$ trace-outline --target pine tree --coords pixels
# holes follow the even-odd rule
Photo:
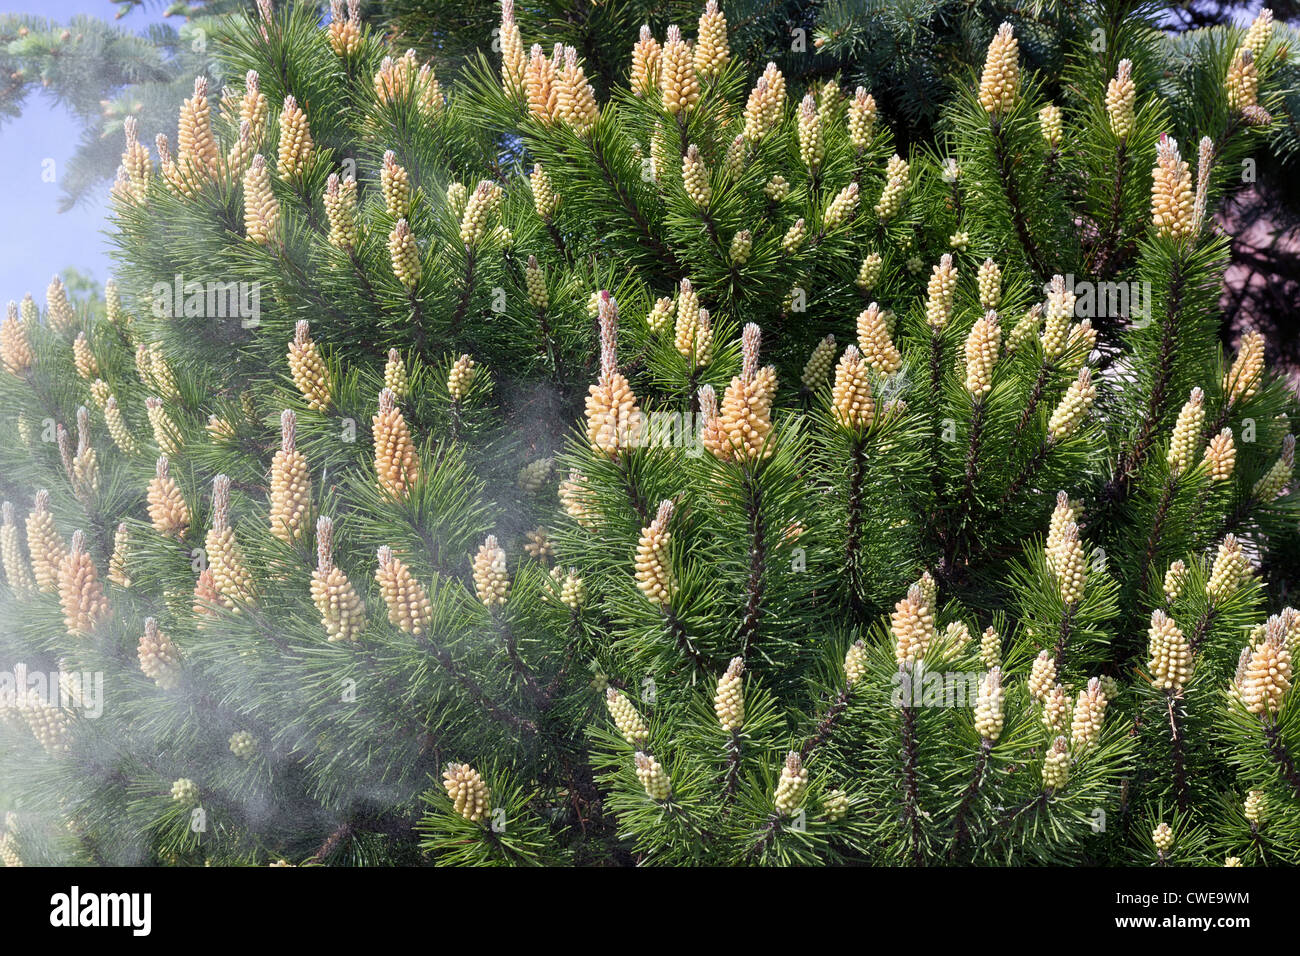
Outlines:
[[[1277,97],[1267,31],[1239,32],[1203,66],[1221,82],[1193,122],[1200,144],[1170,136],[1155,29],[1140,8],[1105,5],[1106,56],[1073,47],[1058,74],[1030,71],[1011,23],[988,30],[986,59],[946,109],[943,137],[901,155],[870,91],[796,79],[734,52],[723,7],[640,36],[606,95],[576,48],[519,42],[471,61],[455,84],[367,28],[323,28],[311,5],[261,5],[214,37],[226,73],[245,80],[217,103],[202,78],[181,104],[176,144],[129,139],[114,199],[119,271],[100,308],[75,308],[54,282],[43,318],[34,302],[12,306],[2,331],[4,654],[16,666],[5,719],[4,862],[610,864],[1294,862],[1300,800],[1291,656],[1298,615],[1270,598],[1259,567],[1295,534],[1293,400],[1264,366],[1260,335],[1221,352],[1215,296],[1227,242],[1206,224],[1241,160],[1266,137]],[[102,674],[110,695],[99,715],[81,674]]]
[[[118,163],[124,126],[130,121],[157,130],[174,119],[176,103],[199,71],[209,70],[213,64],[206,39],[219,13],[239,7],[230,0],[209,0],[191,10],[183,27],[154,24],[137,33],[90,16],[78,15],[61,22],[41,17],[18,14],[0,15],[0,77],[0,116],[13,117],[26,108],[42,108],[31,95],[35,91],[65,108],[82,126],[82,136],[66,166],[58,170],[63,212],[97,192],[105,182],[111,182]],[[214,87],[219,89],[219,75],[213,74]]]

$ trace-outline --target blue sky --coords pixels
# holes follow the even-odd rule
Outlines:
[[[102,281],[109,277],[111,266],[106,238],[103,234],[107,202],[107,183],[102,197],[62,214],[56,212],[61,192],[59,184],[42,180],[43,162],[53,159],[55,179],[73,153],[81,132],[80,124],[50,98],[34,91],[25,102],[22,116],[0,125],[0,181],[6,182],[5,223],[0,232],[0,304],[31,291],[40,303],[51,277],[71,266]],[[117,8],[110,0],[0,0],[0,13],[29,13],[59,21],[77,14],[90,14],[112,22]],[[161,5],[153,3],[145,11],[138,10],[115,23],[124,29],[139,31],[160,17]]]

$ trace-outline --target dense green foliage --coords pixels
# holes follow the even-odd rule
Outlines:
[[[617,59],[583,72],[583,50],[558,61],[552,98],[534,74],[517,86],[495,52],[473,55],[445,89],[365,26],[329,32],[309,4],[230,18],[212,38],[224,77],[246,77],[221,105],[200,84],[182,111],[176,154],[126,162],[114,196],[119,272],[104,301],[70,312],[55,285],[42,318],[26,303],[6,321],[0,389],[0,492],[8,501],[0,659],[13,671],[103,674],[102,709],[20,693],[3,701],[5,862],[662,864],[1294,862],[1300,830],[1299,703],[1287,690],[1297,622],[1255,566],[1295,540],[1293,397],[1261,367],[1259,339],[1222,353],[1216,298],[1226,247],[1207,219],[1271,129],[1277,37],[1263,39],[1258,91],[1230,102],[1224,78],[1240,67],[1244,30],[1206,46],[1195,70],[1197,114],[1163,92],[1163,40],[1140,8],[1088,4],[1104,42],[1074,35],[1036,72],[992,21],[976,30],[990,64],[962,76],[934,142],[902,155],[867,91],[810,83],[698,39],[691,49],[658,29],[658,82]],[[257,309],[216,314],[214,284],[243,283]],[[62,551],[57,576],[42,589],[41,559]],[[525,40],[552,39],[521,14]]]

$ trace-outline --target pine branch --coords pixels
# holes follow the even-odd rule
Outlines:
[[[1017,422],[1015,433],[1018,438],[1032,420],[1042,399],[1049,375],[1054,367],[1048,360],[1044,359],[1040,366],[1036,380],[1027,401],[1026,406]]]
[[[757,633],[763,611],[762,604],[764,596],[767,549],[762,511],[763,504],[762,489],[755,472],[747,470],[744,479],[744,504],[748,525],[750,548],[749,552],[750,562],[745,591],[746,597],[743,620],[737,636],[740,646],[740,657],[749,658],[752,643]]]
[[[674,252],[664,244],[649,224],[634,201],[610,167],[599,140],[593,140],[590,145],[591,154],[599,171],[624,210],[629,215],[639,231],[641,240],[647,246],[654,251],[657,258],[667,265],[669,277],[677,281],[685,277],[687,271],[680,262]]]
[[[670,635],[678,649],[686,653],[699,669],[703,671],[713,670],[713,663],[709,656],[700,651],[690,639],[685,626],[672,608],[666,605],[661,610]]]
[[[1123,140],[1117,145],[1114,163],[1114,177],[1112,186],[1110,207],[1106,225],[1099,238],[1089,269],[1090,274],[1100,276],[1105,274],[1121,229],[1123,208],[1122,204],[1127,155],[1126,148],[1128,140]]]
[[[1000,182],[1011,211],[1012,220],[1018,242],[1035,277],[1041,282],[1047,281],[1048,272],[1038,248],[1031,235],[1005,136],[1005,128],[998,118],[991,118],[990,128]]]
[[[963,526],[975,497],[975,483],[978,467],[985,412],[985,402],[982,397],[974,400],[969,437],[964,466],[964,483],[946,538],[943,566],[946,577],[954,572]]]
[[[1136,580],[1137,587],[1144,587],[1156,556],[1160,541],[1178,485],[1178,478],[1172,474],[1164,484],[1156,511],[1151,523],[1151,529],[1143,550]]]
[[[726,747],[727,753],[727,767],[725,778],[724,790],[728,804],[735,798],[740,777],[742,750],[742,743],[741,738],[737,731],[732,730],[728,739]]]
[[[952,838],[947,856],[951,862],[970,834],[968,817],[984,781],[988,758],[992,748],[992,741],[987,738],[982,738],[970,780],[956,812]]]
[[[1154,438],[1155,430],[1164,415],[1166,399],[1173,371],[1176,336],[1182,304],[1184,278],[1184,262],[1180,258],[1175,260],[1170,282],[1169,306],[1162,327],[1154,381],[1142,414],[1137,435],[1121,454],[1116,467],[1101,496],[1103,504],[1112,507],[1124,500],[1129,493],[1131,477],[1144,461]]]
[[[1189,636],[1188,640],[1190,649],[1194,654],[1198,652],[1210,629],[1219,611],[1211,600],[1204,612],[1198,619]]]
[[[406,293],[410,309],[412,327],[414,331],[416,348],[420,355],[427,361],[432,358],[428,349],[428,340],[424,325],[422,305],[413,288]]]
[[[1173,785],[1176,804],[1180,810],[1187,811],[1190,805],[1189,798],[1187,772],[1183,733],[1180,723],[1177,706],[1179,697],[1172,692],[1167,692],[1166,699],[1171,738],[1173,765]]]
[[[997,505],[999,513],[1016,497],[1023,488],[1037,473],[1045,462],[1055,443],[1049,434],[1040,444],[1034,453],[1021,469],[1007,489],[999,499]]]
[[[850,474],[847,492],[847,514],[845,556],[845,566],[848,572],[848,582],[850,602],[855,615],[859,617],[865,613],[865,606],[861,598],[861,528],[863,520],[863,482],[866,475],[866,460],[863,440],[855,437],[850,445]]]
[[[491,613],[499,632],[509,660],[516,674],[522,681],[534,705],[539,711],[544,712],[551,706],[552,700],[541,686],[534,672],[520,657],[516,639],[513,630],[503,616],[494,609]]]
[[[342,843],[351,838],[353,831],[351,821],[344,821],[330,833],[326,839],[305,863],[309,865],[313,864],[318,865],[323,864],[335,851]]]
[[[441,666],[470,694],[471,698],[479,702],[484,709],[500,721],[531,736],[538,734],[538,728],[533,721],[513,714],[486,693],[474,678],[464,672],[444,649],[428,642],[427,646]]]
[[[904,798],[903,823],[908,833],[907,844],[910,849],[910,857],[913,865],[923,865],[922,849],[921,810],[919,800],[919,758],[917,746],[914,708],[909,704],[904,704],[901,709],[901,725],[903,768],[903,790]]]
[[[450,322],[450,332],[453,337],[458,336],[468,311],[474,287],[476,258],[477,254],[476,248],[468,244],[465,248],[466,256],[466,263],[462,283],[462,290]]]
[[[1300,799],[1300,773],[1282,737],[1277,722],[1265,721],[1261,724],[1268,753],[1276,765],[1283,779],[1289,786],[1295,799]]]
[[[1053,655],[1054,665],[1057,673],[1063,673],[1066,659],[1066,654],[1072,632],[1072,618],[1076,604],[1071,603],[1065,606],[1059,627]]]
[[[823,745],[835,728],[836,724],[847,709],[851,698],[852,688],[846,685],[840,692],[826,712],[813,733],[804,743],[799,752],[801,761],[807,762],[815,751]]]

